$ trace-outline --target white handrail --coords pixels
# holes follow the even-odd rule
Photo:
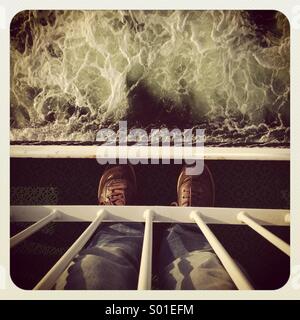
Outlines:
[[[244,212],[240,212],[237,216],[238,219],[243,222],[263,237],[283,252],[289,256],[290,256],[290,246],[284,241],[256,222],[252,219]]]
[[[237,219],[237,214],[242,211],[246,211],[255,219],[262,221],[262,225],[285,226],[289,226],[289,222],[285,219],[290,210],[282,209],[260,209],[238,208],[199,207],[154,206],[99,206],[95,205],[83,206],[81,205],[77,206],[56,205],[52,206],[11,206],[11,221],[18,222],[30,221],[35,222],[48,215],[53,210],[57,210],[61,213],[60,220],[64,222],[93,221],[98,211],[102,208],[107,212],[105,219],[106,222],[145,222],[144,212],[149,209],[155,210],[155,214],[154,223],[190,223],[189,213],[194,210],[201,211],[203,220],[208,224],[244,224]]]
[[[151,290],[152,278],[152,257],[153,235],[153,224],[154,212],[151,210],[146,210],[144,214],[145,220],[145,226],[143,244],[140,266],[138,285],[138,290]]]
[[[246,277],[232,258],[220,242],[206,224],[203,220],[200,215],[197,211],[191,211],[190,218],[195,221],[198,226],[210,244],[213,249],[236,286],[240,290],[253,290],[252,286]]]
[[[93,145],[89,146],[83,145],[71,146],[73,145],[10,145],[10,157],[19,158],[95,158],[100,155],[104,155],[108,147]],[[280,161],[290,161],[290,148],[259,147],[206,147],[197,155],[197,159],[204,157],[207,160],[247,160]],[[137,159],[139,154],[141,158],[149,157],[153,154],[158,155],[159,159],[164,157],[165,146],[121,146],[117,148],[117,157],[126,159],[128,154],[135,155]],[[173,159],[177,157],[176,148],[175,146],[170,146],[170,158]]]
[[[23,230],[17,234],[10,238],[10,248],[12,248],[29,237],[36,232],[55,219],[59,217],[60,213],[56,210],[52,210],[52,212],[48,215],[42,219],[38,221],[24,230]]]
[[[103,208],[98,213],[96,218],[73,244],[58,261],[48,272],[40,281],[35,287],[34,290],[50,290],[54,285],[56,281],[61,274],[69,264],[72,260],[84,246],[91,237],[98,227],[105,216],[106,212]]]

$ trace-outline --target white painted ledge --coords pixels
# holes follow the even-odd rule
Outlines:
[[[145,222],[145,211],[150,209],[154,212],[153,223],[191,223],[190,215],[191,211],[201,211],[201,216],[205,223],[210,224],[245,224],[238,217],[239,212],[247,212],[247,214],[261,225],[266,225],[289,226],[289,222],[286,218],[290,211],[285,209],[266,209],[234,208],[202,207],[187,207],[165,206],[74,206],[59,205],[55,206],[10,206],[10,216],[12,222],[35,222],[47,217],[52,211],[56,210],[59,215],[54,221],[71,222],[85,222],[92,222],[96,217],[98,212],[101,208],[106,210],[106,215],[103,221],[108,222]]]
[[[80,145],[74,146],[52,145],[10,145],[10,156],[13,158],[98,158],[110,158],[113,152],[111,151],[112,147],[98,146],[88,146]],[[290,149],[286,148],[256,147],[206,147],[197,149],[193,146],[190,159],[201,159],[204,157],[205,160],[251,160],[274,161],[290,161]],[[181,152],[181,147],[170,147],[170,153],[166,152],[166,148],[161,146],[157,147],[145,146],[125,146],[121,147],[116,147],[115,159],[126,158],[130,155],[130,158],[141,159],[153,158],[166,159],[178,159],[177,155]]]

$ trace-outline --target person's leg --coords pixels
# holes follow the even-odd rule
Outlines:
[[[213,289],[217,290],[224,289],[236,289],[228,274],[206,239],[197,226],[180,224],[176,224],[166,230],[160,253],[160,270],[159,281],[161,289],[176,290],[188,290],[192,289],[203,290]]]
[[[90,289],[107,290],[136,289],[139,269],[139,264],[143,238],[144,225],[140,223],[116,223],[108,225],[104,223],[99,231],[94,234],[87,248],[81,251],[59,278],[54,289]],[[100,180],[98,193],[99,205],[125,205],[132,204],[136,193],[136,181],[134,172],[132,167],[126,166],[116,166],[106,169]]]
[[[197,226],[188,224],[175,224],[166,230],[161,246],[160,257],[160,269],[159,280],[161,288],[170,290],[191,289],[236,289],[234,284],[208,242]],[[177,202],[179,206],[191,206],[200,207],[213,206],[215,197],[214,184],[211,173],[206,165],[203,173],[199,176],[186,176],[184,167],[179,177],[177,188],[178,198]]]
[[[139,223],[114,223],[103,227],[93,236],[92,240],[86,249],[82,250],[60,277],[57,282],[55,288],[56,290],[65,289],[113,290],[132,289],[136,289],[139,269],[140,255],[142,246],[144,225]]]

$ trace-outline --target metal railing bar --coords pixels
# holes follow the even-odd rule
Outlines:
[[[285,215],[284,220],[286,223],[290,223],[290,214],[289,213]]]
[[[285,217],[290,211],[286,209],[260,209],[238,208],[198,207],[155,206],[101,206],[92,205],[86,206],[81,205],[77,206],[56,205],[54,206],[11,206],[11,222],[28,221],[35,222],[46,216],[54,209],[58,210],[61,214],[59,222],[92,221],[94,220],[98,211],[103,208],[108,212],[104,221],[109,222],[145,222],[144,213],[147,209],[151,209],[155,211],[155,216],[154,223],[191,223],[189,215],[192,210],[201,211],[203,220],[208,224],[233,224],[240,225],[244,223],[237,219],[237,214],[242,211],[246,211],[256,220],[261,221],[260,225],[287,226],[290,224],[285,221]]]
[[[26,145],[10,145],[10,157],[15,158],[96,158],[101,155],[103,158],[109,148],[108,146],[103,146],[93,145],[89,146],[83,145]],[[259,147],[234,147],[205,147],[203,151],[199,149],[199,151],[196,150],[196,154],[192,153],[195,157],[197,159],[216,160],[257,160],[280,161],[290,161],[290,148]],[[141,158],[150,158],[152,154],[158,155],[158,158],[163,158],[165,147],[161,146],[118,146],[117,151],[117,158],[127,158],[128,153],[136,155],[136,159]],[[170,146],[170,159],[178,158],[176,155],[176,148],[181,148],[183,147]],[[188,147],[184,147],[186,151]]]
[[[57,210],[52,210],[52,212],[48,215],[22,231],[10,238],[10,248],[12,248],[29,237],[33,234],[41,229],[52,221],[58,218],[59,218],[60,214]]]
[[[34,288],[34,290],[50,290],[54,285],[56,281],[61,274],[69,264],[72,260],[84,246],[91,237],[98,227],[106,215],[106,211],[102,208],[98,213],[94,220],[81,235],[65,253],[48,272],[39,282]]]
[[[153,227],[154,211],[149,209],[145,211],[144,215],[145,219],[145,226],[143,243],[141,259],[140,266],[138,282],[138,290],[151,290],[152,280],[152,258],[153,236]]]
[[[197,211],[191,211],[190,217],[198,226],[204,235],[218,257],[231,278],[239,290],[253,290],[252,286],[247,278],[226,250],[221,243],[203,220],[200,215]]]
[[[238,219],[242,222],[243,222],[264,238],[274,245],[276,247],[287,255],[290,256],[290,245],[268,230],[264,227],[259,224],[251,218],[244,212],[240,212],[237,216]]]

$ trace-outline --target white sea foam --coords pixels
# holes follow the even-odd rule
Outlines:
[[[200,126],[206,128],[207,142],[224,143],[246,142],[258,143],[289,142],[289,28],[287,19],[278,12],[262,30],[248,12],[234,11],[40,11],[22,12],[13,19],[11,30],[11,141],[18,141],[76,141],[93,141],[99,127],[115,125],[121,119],[127,119],[132,125],[146,128],[163,126],[174,127]]]

